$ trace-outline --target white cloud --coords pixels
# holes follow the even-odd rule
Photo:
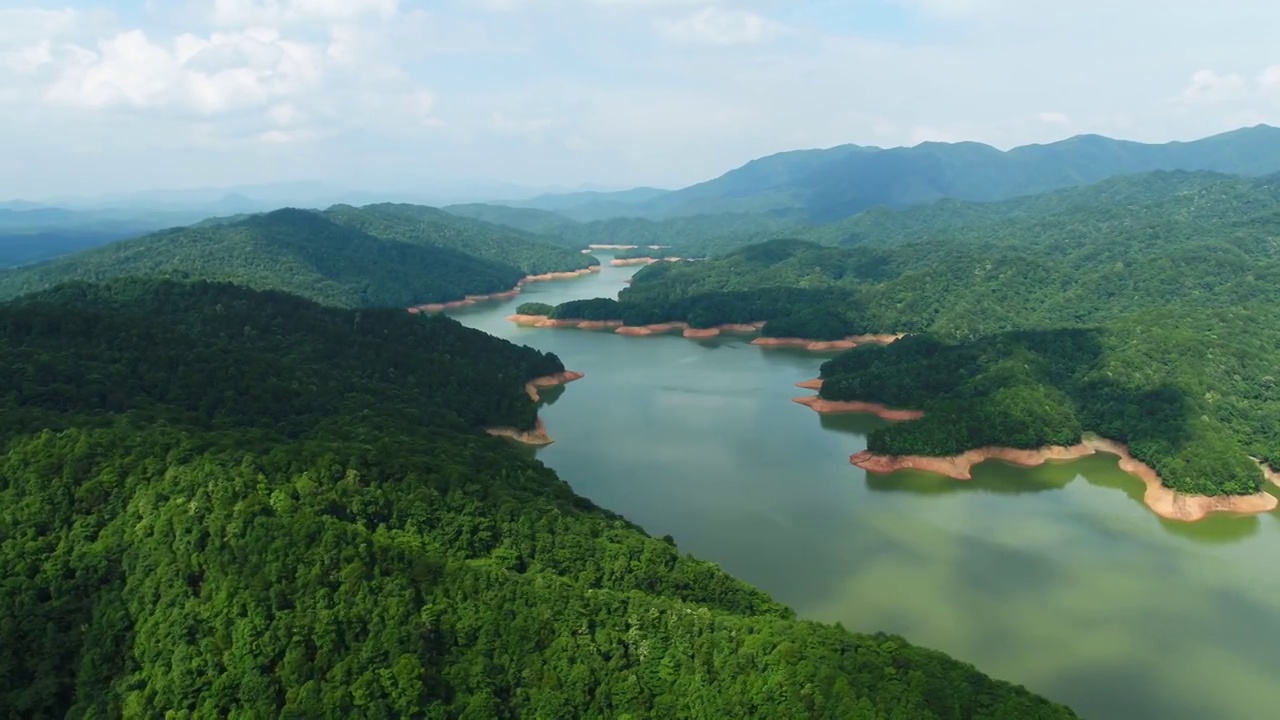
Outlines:
[[[1237,99],[1243,93],[1247,91],[1246,82],[1241,76],[1233,74],[1221,75],[1211,70],[1199,70],[1192,75],[1189,83],[1182,93],[1182,97],[1189,102],[1200,103],[1222,102],[1228,100]]]
[[[369,17],[387,19],[394,17],[399,9],[399,0],[213,0],[210,16],[214,23],[222,26],[241,27],[258,25],[276,27],[284,25],[312,23],[327,25],[335,23],[356,21]]]
[[[1058,112],[1040,112],[1035,116],[1039,121],[1047,124],[1065,126],[1070,125],[1070,119],[1064,113]]]
[[[729,10],[711,6],[690,15],[675,19],[662,18],[654,22],[661,34],[674,41],[686,43],[724,46],[757,43],[773,38],[783,30],[784,26],[764,16],[749,11]]]
[[[254,29],[232,33],[215,33],[204,39],[185,33],[166,45],[154,42],[141,30],[131,30],[99,42],[95,52],[79,48],[47,94],[48,100],[59,105],[97,109],[123,107],[139,110],[168,110],[205,116],[264,108],[272,102],[318,89],[323,78],[321,52],[317,47],[281,39],[274,30]]]

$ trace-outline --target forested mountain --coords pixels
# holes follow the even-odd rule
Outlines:
[[[456,216],[437,208],[415,205],[383,203],[356,208],[348,205],[333,206],[324,212],[325,217],[337,224],[355,229],[381,239],[455,250],[481,259],[516,267],[528,275],[579,270],[599,263],[596,259],[529,233],[470,218]]]
[[[1280,360],[1270,349],[1280,342],[1280,287],[1270,281],[1280,270],[1280,176],[1249,180],[1191,173],[1159,173],[1010,202],[998,209],[956,202],[877,215],[845,249],[799,240],[773,240],[699,263],[664,263],[641,270],[619,297],[554,309],[554,318],[587,311],[596,319],[621,319],[631,326],[681,319],[696,327],[767,320],[763,334],[828,340],[866,333],[925,333],[932,337],[854,353],[824,368],[824,398],[869,400],[928,410],[930,419],[877,431],[871,448],[899,454],[948,454],[988,444],[1030,447],[1069,440],[1090,429],[1131,444],[1134,456],[1153,466],[1173,488],[1202,494],[1255,492],[1263,480],[1250,455],[1280,467]]]
[[[557,358],[501,341],[442,317],[425,318],[396,310],[340,310],[286,295],[215,283],[123,280],[102,285],[70,284],[0,305],[0,355],[9,371],[0,377],[5,456],[0,469],[0,640],[0,707],[8,717],[375,717],[490,718],[536,717],[1069,718],[1071,712],[894,636],[862,635],[796,618],[768,597],[583,499],[527,453],[475,429],[495,423],[529,427],[535,410],[523,382],[564,368]]]
[[[447,206],[441,210],[456,216],[470,218],[550,238],[558,238],[563,235],[571,234],[581,223],[551,211],[530,208],[512,207],[496,204],[473,203]]]
[[[0,268],[24,265],[59,257],[126,238],[138,236],[168,227],[186,224],[199,219],[201,214],[184,211],[137,210],[125,209],[77,210],[54,207],[29,206],[23,203],[11,203],[12,207],[0,208]]]
[[[638,187],[620,191],[588,191],[544,194],[530,199],[503,203],[515,207],[530,208],[551,211],[580,222],[587,222],[615,217],[635,216],[640,214],[637,208],[666,194],[670,191],[648,187]]]
[[[515,286],[525,273],[512,266],[479,258],[450,248],[381,239],[335,223],[312,211],[284,209],[222,225],[213,224],[168,230],[132,240],[123,241],[38,265],[0,272],[0,298],[7,298],[72,280],[97,281],[126,276],[162,277],[227,281],[259,289],[278,289],[339,307],[401,307],[460,299],[465,296],[502,292]]]
[[[766,213],[701,215],[654,220],[636,217],[619,217],[580,223],[545,211],[489,205],[466,205],[444,208],[448,212],[479,219],[527,232],[537,233],[547,240],[572,249],[583,249],[592,244],[614,245],[665,246],[699,257],[714,253],[733,250],[753,242],[765,240],[801,231],[801,223]]]
[[[814,223],[833,222],[876,206],[903,207],[949,198],[974,201],[992,201],[1096,182],[1115,176],[1162,170],[1205,170],[1244,175],[1261,175],[1280,171],[1280,128],[1256,126],[1198,140],[1152,145],[1087,135],[1044,145],[1030,145],[1003,151],[978,143],[925,143],[916,146],[886,149],[852,146],[784,153],[757,159],[716,179],[658,196],[621,214],[653,218],[720,213],[777,213]]]

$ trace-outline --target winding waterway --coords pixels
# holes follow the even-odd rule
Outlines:
[[[578,280],[529,284],[521,297],[451,312],[467,325],[559,355],[568,368],[586,373],[586,380],[544,394],[550,402],[540,413],[556,442],[537,454],[579,493],[643,526],[651,535],[673,535],[681,547],[762,588],[803,616],[856,629],[898,632],[918,644],[946,651],[990,673],[1069,704],[1085,718],[1198,720],[1273,717],[1280,676],[1280,514],[1210,519],[1193,525],[1161,520],[1141,504],[1142,483],[1118,470],[1116,458],[1103,455],[1029,470],[991,462],[976,467],[971,483],[907,472],[870,477],[847,462],[879,421],[865,416],[822,417],[788,399],[808,393],[793,384],[815,376],[824,357],[801,351],[757,348],[740,339],[689,340],[674,336],[629,338],[605,332],[519,328],[504,319],[520,302],[615,296],[636,267],[605,269]]]

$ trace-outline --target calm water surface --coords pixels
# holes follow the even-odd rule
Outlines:
[[[538,455],[579,493],[639,524],[654,536],[673,534],[682,550],[715,562],[812,619],[842,623],[850,629],[896,631],[918,644],[946,651],[990,673],[1070,704],[1085,718],[1255,719],[1275,716],[1280,675],[1280,515],[1214,519],[1189,525],[1160,520],[1140,503],[1142,484],[1121,472],[1110,455],[1025,470],[991,462],[978,466],[970,483],[908,472],[870,477],[847,462],[879,420],[862,416],[822,417],[788,399],[805,393],[793,384],[815,376],[824,357],[798,351],[757,348],[741,340],[692,341],[676,337],[627,338],[607,332],[522,329],[504,320],[520,302],[615,296],[636,268],[610,268],[578,280],[531,284],[519,299],[460,310],[453,315],[466,324],[558,355],[568,367],[588,376],[551,397],[541,414],[556,442]]]

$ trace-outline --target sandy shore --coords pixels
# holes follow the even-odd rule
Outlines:
[[[491,435],[509,438],[525,444],[540,446],[552,444],[555,440],[550,437],[542,420],[539,417],[533,430],[523,430],[507,427],[486,428],[485,432]],[[557,374],[535,378],[526,383],[524,387],[525,391],[533,402],[537,403],[541,402],[539,389],[567,384],[585,377],[583,373],[571,371],[565,371]]]
[[[470,306],[480,302],[510,299],[519,295],[526,283],[533,282],[571,279],[586,276],[600,271],[602,266],[596,265],[574,271],[558,272],[527,276],[519,281],[515,287],[510,290],[504,292],[485,295],[470,295],[461,300],[439,303],[424,304],[408,308],[409,313],[435,313],[457,308]]]
[[[906,334],[871,334],[850,336],[842,339],[829,341],[820,341],[802,338],[761,337],[754,340],[753,344],[764,347],[793,347],[815,352],[825,352],[849,350],[863,344],[879,344],[886,345],[901,339]]]

